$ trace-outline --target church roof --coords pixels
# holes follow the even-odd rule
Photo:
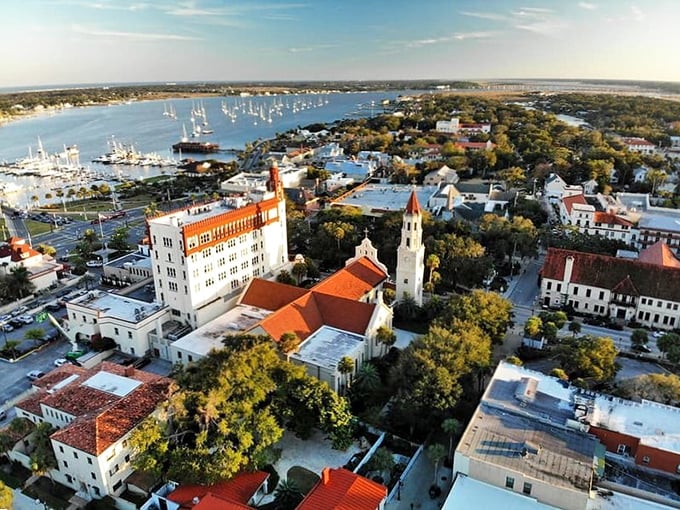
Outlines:
[[[412,192],[407,203],[405,212],[409,214],[421,214],[421,208],[415,191]]]

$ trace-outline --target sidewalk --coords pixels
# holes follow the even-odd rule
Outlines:
[[[386,504],[385,510],[439,510],[448,495],[451,485],[451,469],[440,465],[437,478],[439,486],[443,489],[441,495],[435,499],[430,499],[428,491],[433,482],[434,467],[424,451],[418,458],[416,462],[404,480],[404,484],[401,489],[401,499],[398,500],[396,494],[390,502]]]
[[[18,489],[13,489],[13,501],[12,510],[44,510],[50,508],[41,501],[37,501],[25,495]]]

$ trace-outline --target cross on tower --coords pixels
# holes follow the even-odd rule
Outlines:
[[[365,238],[369,237],[368,236],[368,233],[369,231],[366,227],[364,230]]]

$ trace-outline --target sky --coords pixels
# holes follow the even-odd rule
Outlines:
[[[469,80],[514,79],[612,79],[680,81],[677,52],[680,47],[680,0],[541,0],[47,0],[3,0],[0,16],[0,87],[38,86],[83,83],[214,81],[377,80],[414,79]]]

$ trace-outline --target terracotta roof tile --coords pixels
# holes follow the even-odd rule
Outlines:
[[[290,285],[280,283],[256,278],[251,281],[241,300],[241,304],[249,305],[268,310],[277,310],[297,299],[308,292],[308,290]]]
[[[319,482],[298,506],[296,510],[377,510],[387,495],[387,488],[382,485],[342,468],[335,469],[325,468]]]
[[[627,145],[652,146],[656,146],[651,142],[650,142],[643,138],[627,137],[625,137],[621,140]]]
[[[566,259],[570,256],[575,258],[570,282],[580,284],[613,290],[629,277],[631,285],[638,291],[639,295],[680,302],[680,269],[675,267],[666,267],[635,260],[619,258],[603,255],[550,248],[541,271],[541,277],[556,280],[563,280]]]
[[[366,257],[363,257],[351,263],[319,283],[312,288],[313,291],[337,296],[355,300],[359,299],[387,278],[387,274]]]
[[[200,499],[199,503],[193,506],[193,510],[252,510],[252,507],[232,501],[211,493],[207,493],[204,497]]]
[[[574,204],[579,204],[588,205],[584,195],[580,194],[566,197],[562,199],[563,204],[570,215]]]
[[[118,399],[114,404],[107,403],[98,410],[78,418],[63,428],[52,434],[51,438],[92,455],[98,456],[110,446],[136,427],[141,421],[153,412],[160,403],[166,399],[171,381],[164,377],[157,376],[157,380],[141,385],[124,397]]]
[[[610,225],[619,225],[631,227],[634,226],[632,222],[614,214],[596,211],[593,217],[593,221],[596,223],[600,223]]]
[[[268,473],[260,471],[249,473],[241,473],[232,478],[213,485],[181,485],[168,495],[168,499],[177,503],[184,509],[194,508],[198,510],[223,509],[232,509],[250,508],[245,506],[269,477]],[[225,501],[241,506],[213,506]],[[204,500],[211,496],[218,499],[211,500],[203,506]],[[194,505],[193,498],[199,498],[199,504]]]
[[[405,210],[406,214],[421,214],[421,208],[415,191],[412,191],[407,203]]]
[[[641,262],[664,266],[665,267],[680,268],[680,261],[676,258],[671,249],[664,241],[661,240],[645,249],[640,252],[638,259]]]

